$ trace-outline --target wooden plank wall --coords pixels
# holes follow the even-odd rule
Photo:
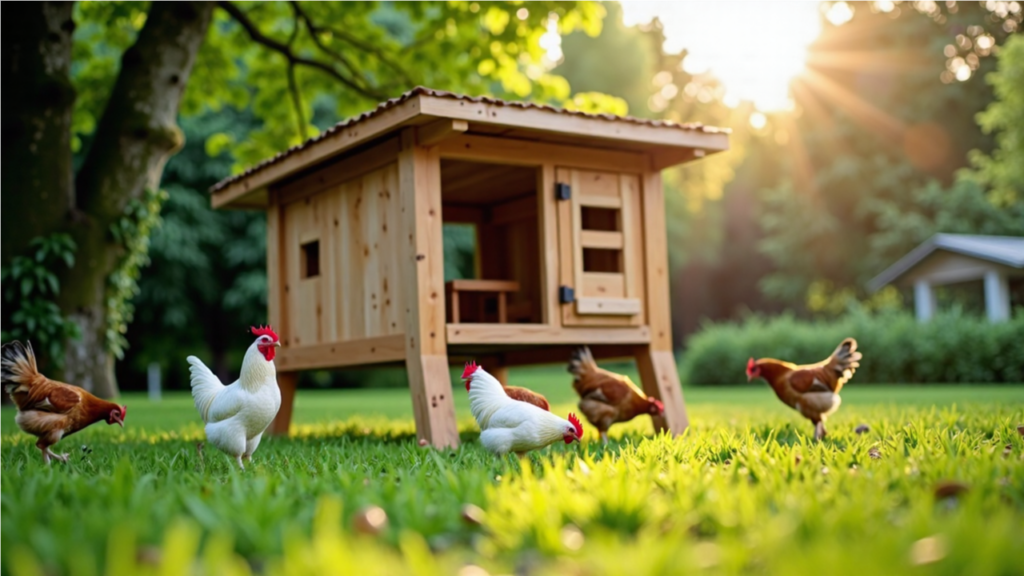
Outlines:
[[[402,249],[399,239],[401,224],[397,162],[383,167],[309,197],[284,205],[281,217],[284,229],[285,305],[284,316],[288,318],[290,339],[285,346],[308,346],[400,334],[405,331],[405,283],[399,278]],[[301,244],[318,239],[320,254],[320,275],[312,278],[301,278]]]

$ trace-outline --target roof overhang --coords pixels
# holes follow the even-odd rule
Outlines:
[[[498,100],[489,98],[473,98],[426,89],[417,89],[382,104],[375,109],[327,130],[323,134],[219,183],[211,189],[213,208],[261,208],[267,205],[269,187],[335,159],[407,127],[418,127],[419,143],[435,143],[452,134],[469,133],[506,138],[645,153],[650,159],[649,169],[658,170],[728,149],[728,130],[693,124],[681,124],[607,115],[598,115],[562,110],[547,106]]]
[[[869,281],[867,286],[871,292],[875,292],[889,284],[896,282],[935,252],[942,250],[1017,269],[1024,269],[1024,238],[1018,237],[947,234],[936,234]]]

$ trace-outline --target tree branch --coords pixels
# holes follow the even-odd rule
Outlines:
[[[292,102],[296,117],[298,133],[302,141],[308,140],[308,133],[303,111],[301,96],[296,77],[294,62],[288,61],[287,72],[288,87],[292,98]],[[293,7],[294,19],[292,32],[288,42],[289,50],[293,46],[299,34],[301,16],[297,6]]]
[[[284,56],[290,64],[306,66],[322,71],[364,97],[376,100],[382,100],[387,97],[374,89],[362,86],[355,80],[340,73],[334,66],[321,61],[303,57],[298,55],[287,45],[263,34],[252,20],[239,8],[228,0],[219,0],[216,5],[226,12],[245,29],[253,41]]]
[[[329,26],[317,25],[301,7],[296,0],[292,0],[291,4],[296,12],[304,21],[315,44],[323,51],[336,59],[355,73],[351,65],[343,55],[329,48],[321,42],[318,33],[327,32],[336,37],[361,50],[374,56],[400,76],[407,86],[412,86],[414,82],[404,68],[391,60],[384,51],[360,40],[343,31]]]

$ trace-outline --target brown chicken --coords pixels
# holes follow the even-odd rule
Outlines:
[[[66,462],[69,454],[55,454],[49,448],[65,437],[97,422],[105,421],[109,424],[117,423],[122,426],[126,413],[126,407],[100,399],[81,388],[49,379],[38,372],[36,360],[30,343],[26,346],[17,341],[3,345],[1,354],[2,380],[4,388],[18,408],[16,423],[23,431],[38,437],[36,445],[41,451],[45,463],[49,464],[52,457]]]
[[[627,377],[598,368],[588,347],[581,347],[574,352],[567,370],[574,375],[573,387],[580,396],[579,408],[591,424],[597,428],[604,443],[608,441],[607,430],[615,423],[626,422],[642,414],[661,416],[665,410],[661,400],[649,398]]]
[[[839,393],[844,384],[852,377],[863,355],[857,351],[857,341],[852,338],[845,338],[830,357],[818,363],[809,365],[799,365],[779,360],[767,358],[756,360],[750,357],[746,370],[748,381],[761,377],[769,383],[780,400],[796,410],[815,424],[815,438],[820,441],[826,434],[824,423],[827,417],[838,409],[841,403]]]
[[[504,390],[509,397],[513,399],[529,403],[550,412],[549,404],[544,396],[525,388],[514,386],[503,386]]]

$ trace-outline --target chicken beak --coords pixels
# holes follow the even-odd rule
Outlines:
[[[280,347],[281,345],[282,344],[278,341],[275,341],[273,344],[274,347]]]

